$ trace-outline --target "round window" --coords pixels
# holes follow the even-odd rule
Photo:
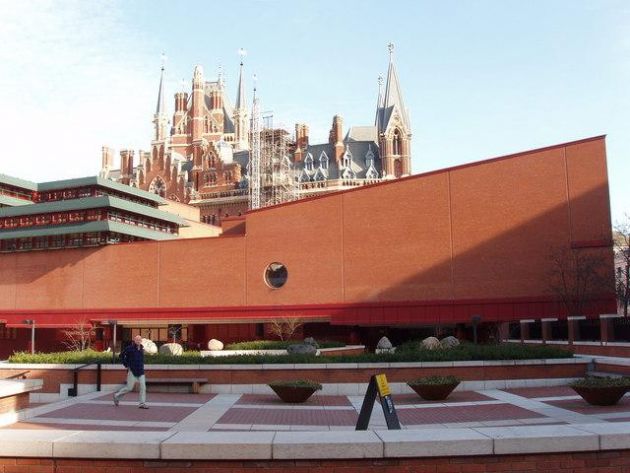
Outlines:
[[[274,262],[267,267],[265,271],[265,281],[267,285],[273,288],[279,288],[283,286],[286,282],[288,277],[288,272],[285,266],[280,263]]]

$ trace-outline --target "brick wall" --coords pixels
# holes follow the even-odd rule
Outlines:
[[[256,365],[249,369],[214,369],[209,365],[200,370],[194,365],[187,369],[185,365],[175,370],[171,369],[157,369],[147,365],[147,376],[159,378],[183,378],[192,377],[196,378],[207,377],[210,384],[266,384],[272,381],[298,378],[309,379],[323,383],[367,383],[373,374],[385,373],[390,383],[403,383],[422,376],[439,375],[454,375],[465,381],[513,379],[545,379],[583,377],[586,370],[586,364],[547,364],[492,366],[485,366],[482,361],[476,366],[447,367],[449,366],[390,368],[308,368],[308,365],[301,365],[298,370],[285,369],[281,364],[275,369],[262,369]],[[43,379],[45,383],[40,393],[59,393],[60,383],[72,383],[72,369],[31,369],[28,378]],[[125,373],[121,365],[120,369],[102,371],[102,384],[118,384],[124,382]],[[96,371],[84,369],[80,373],[79,383],[84,384],[96,384]],[[0,378],[8,376],[25,368],[10,369],[2,368],[0,372]]]
[[[333,323],[378,325],[470,322],[471,316],[480,313],[484,321],[556,316],[563,310],[550,290],[548,277],[551,267],[549,249],[586,241],[612,241],[604,137],[600,137],[444,170],[251,212],[246,215],[246,234],[242,236],[115,245],[97,249],[78,249],[0,255],[0,318],[19,323],[26,317],[19,310],[37,310],[27,318],[42,319],[53,312],[52,324],[64,317],[74,323],[77,317],[111,318],[109,309],[122,310],[115,318],[129,318],[124,310],[148,308],[149,314],[136,317],[174,317],[159,312],[171,308],[228,308],[217,319],[251,318],[253,309],[259,317],[290,316],[282,311],[293,310],[294,316],[311,307],[323,307],[319,313],[331,317]],[[263,279],[265,269],[271,262],[285,263],[290,277],[280,290],[269,288]],[[616,306],[613,294],[604,294],[598,306],[589,308],[595,314],[611,312]],[[610,248],[602,247],[588,250],[601,256],[613,278],[613,258]],[[383,304],[401,303],[396,307],[383,308]],[[414,308],[403,306],[412,301]]]
[[[500,473],[630,473],[630,449],[617,451],[518,455],[435,458],[378,459],[336,460],[244,461],[185,461],[95,460],[5,458],[0,458],[0,473],[100,473],[277,473],[284,472],[309,473]]]

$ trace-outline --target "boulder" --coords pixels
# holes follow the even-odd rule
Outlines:
[[[459,341],[456,337],[452,336],[447,336],[440,341],[441,346],[446,349],[455,347],[461,344],[460,343]]]
[[[376,348],[378,349],[385,350],[389,350],[393,348],[392,344],[388,338],[384,336],[384,337],[381,338],[377,344]]]
[[[176,343],[168,343],[163,345],[159,347],[159,352],[161,355],[180,356],[183,354],[183,348],[180,344]]]
[[[306,344],[314,346],[315,348],[319,348],[319,345],[316,340],[312,337],[309,337],[305,338],[303,343]]]
[[[218,351],[223,350],[224,346],[224,344],[220,341],[216,339],[210,339],[207,345],[209,351]]]
[[[316,355],[317,351],[316,347],[310,344],[303,343],[301,344],[295,344],[287,346],[287,352],[290,354]]]
[[[423,349],[432,350],[441,349],[442,347],[440,340],[435,337],[427,337],[421,342],[421,346]]]
[[[142,342],[141,341],[145,354],[153,355],[158,353],[158,347],[152,340],[144,338],[143,337]]]

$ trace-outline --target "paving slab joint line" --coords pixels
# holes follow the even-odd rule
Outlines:
[[[590,416],[559,407],[555,406],[514,394],[505,392],[500,390],[488,390],[484,393],[490,397],[501,400],[512,405],[552,418],[572,424],[585,423],[592,423],[593,418],[598,418],[594,415]]]

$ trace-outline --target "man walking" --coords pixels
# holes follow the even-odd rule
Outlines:
[[[120,398],[127,393],[132,391],[136,382],[139,382],[139,408],[144,409],[148,409],[146,403],[146,389],[144,367],[144,350],[142,344],[142,337],[138,335],[134,337],[134,343],[130,345],[121,353],[120,357],[123,364],[128,370],[127,377],[127,384],[113,395],[113,401],[115,406],[119,405]]]

